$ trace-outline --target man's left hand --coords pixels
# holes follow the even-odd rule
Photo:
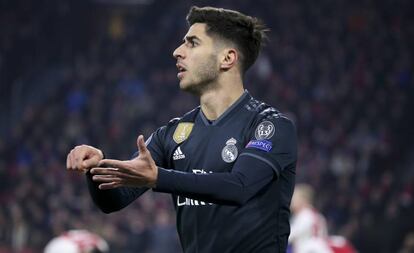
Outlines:
[[[108,159],[101,160],[96,168],[92,168],[90,171],[93,176],[92,180],[99,183],[99,189],[104,190],[127,186],[130,187],[148,187],[153,188],[156,184],[158,173],[158,169],[151,155],[144,142],[144,138],[141,134],[137,139],[137,144],[139,151],[139,156],[131,160],[124,161]]]

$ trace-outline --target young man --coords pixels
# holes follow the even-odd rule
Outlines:
[[[291,207],[292,213],[293,215],[291,223],[291,233],[289,238],[289,242],[293,248],[293,253],[310,253],[314,252],[323,253],[333,253],[331,249],[329,248],[327,238],[328,240],[327,224],[325,219],[322,214],[317,211],[313,206],[313,190],[311,186],[304,184],[298,184],[295,188],[292,200]]]
[[[178,77],[181,89],[200,97],[200,106],[155,131],[145,144],[142,135],[137,138],[138,154],[134,159],[126,161],[103,159],[102,151],[93,147],[84,145],[75,147],[68,155],[67,169],[87,171],[88,186],[94,202],[106,213],[116,211],[126,206],[150,188],[159,192],[171,193],[177,214],[177,229],[184,252],[285,252],[289,233],[289,207],[294,185],[294,179],[297,154],[296,133],[292,122],[273,108],[252,98],[243,87],[243,74],[255,61],[260,50],[265,31],[264,27],[258,20],[235,11],[208,7],[192,7],[187,18],[190,27],[181,44],[172,55],[177,59]]]
[[[305,184],[298,184],[295,188],[291,203],[292,216],[291,227],[291,233],[289,237],[289,242],[292,247],[292,253],[312,253],[316,252],[321,253],[355,253],[356,251],[350,243],[345,237],[337,235],[333,236],[328,234],[328,230],[326,221],[322,213],[315,209],[313,202],[314,192],[312,186]]]

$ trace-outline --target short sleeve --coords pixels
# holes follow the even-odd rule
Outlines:
[[[275,172],[278,177],[283,170],[295,167],[297,156],[297,141],[296,128],[291,120],[278,114],[276,116],[268,117],[261,120],[255,126],[250,134],[248,143],[240,156],[250,156],[260,160],[268,164]]]

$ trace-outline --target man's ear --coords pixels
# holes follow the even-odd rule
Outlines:
[[[237,64],[238,60],[238,52],[233,48],[227,48],[223,50],[222,58],[221,59],[220,68],[225,71],[227,71],[229,70]]]

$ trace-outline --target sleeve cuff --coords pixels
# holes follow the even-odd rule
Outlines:
[[[172,170],[168,170],[161,167],[158,167],[158,173],[157,180],[155,188],[153,188],[154,191],[159,192],[170,192],[168,191],[174,188],[173,172],[174,173]]]

